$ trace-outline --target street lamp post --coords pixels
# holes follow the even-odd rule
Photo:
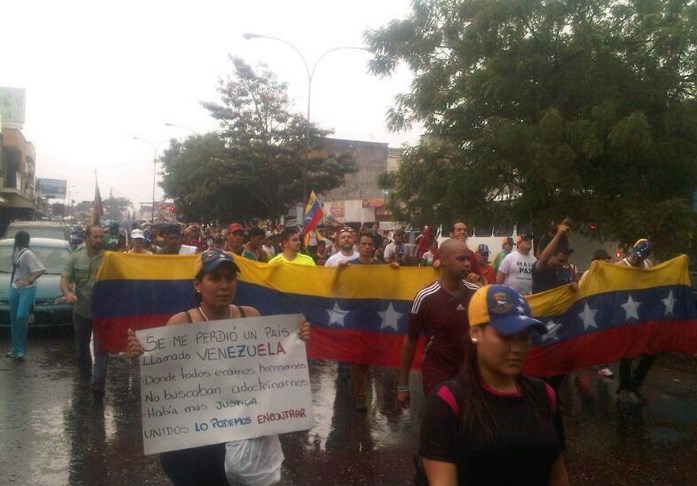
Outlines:
[[[265,39],[277,41],[285,44],[294,50],[300,58],[305,68],[307,76],[307,99],[306,122],[305,132],[306,150],[306,160],[309,164],[310,144],[311,105],[312,85],[315,72],[319,63],[330,53],[340,50],[356,50],[369,51],[369,49],[363,47],[347,46],[340,46],[334,47],[323,52],[317,59],[311,67],[309,65],[303,53],[292,43],[284,39],[277,37],[253,33],[246,33],[242,36],[247,40],[256,39]],[[305,193],[306,191],[304,176],[303,174],[303,214],[304,212],[304,205],[307,198]]]
[[[164,122],[164,126],[168,127],[181,128],[188,130],[195,136],[199,136],[199,133],[193,129],[187,126],[183,125],[176,124],[168,122]]]
[[[157,146],[150,141],[146,139],[137,136],[133,136],[133,140],[138,140],[148,144],[152,148],[153,152],[153,173],[152,196],[151,221],[154,225],[155,221],[155,200],[156,178],[157,154],[158,150],[163,144],[169,142],[167,141],[160,142]]]

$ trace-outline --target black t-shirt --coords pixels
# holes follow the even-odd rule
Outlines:
[[[495,438],[489,439],[482,429],[466,431],[460,427],[460,417],[436,391],[427,397],[421,431],[420,456],[427,459],[457,464],[458,485],[489,485],[493,486],[516,485],[525,486],[548,485],[551,469],[564,448],[564,434],[561,419],[556,407],[556,398],[552,389],[540,380],[521,377],[521,382],[527,385],[521,389],[533,390],[535,406],[531,399],[522,392],[517,394],[500,394],[492,390],[482,389],[486,405],[496,424]],[[451,390],[456,402],[461,405],[463,398],[459,385],[454,379],[442,384]]]
[[[532,270],[532,294],[537,293],[552,289],[573,282],[573,269],[567,267],[560,269],[548,268],[538,272],[536,264]]]

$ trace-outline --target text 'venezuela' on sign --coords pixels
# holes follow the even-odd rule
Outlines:
[[[145,455],[229,441],[309,429],[314,425],[310,384],[305,344],[297,335],[302,315],[279,315],[170,326],[140,330],[136,334],[144,349],[140,362],[143,443]]]

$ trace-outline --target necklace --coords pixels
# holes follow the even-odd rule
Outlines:
[[[206,314],[203,311],[201,306],[198,306],[198,309],[199,311],[206,321],[207,322],[209,322],[210,321]],[[230,317],[232,317],[232,311],[230,310],[229,309]]]

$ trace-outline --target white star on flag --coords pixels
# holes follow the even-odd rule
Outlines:
[[[584,304],[584,308],[583,312],[577,315],[582,319],[584,325],[584,329],[587,330],[591,327],[597,328],[598,327],[595,321],[595,316],[598,311],[591,309],[587,302]]]
[[[637,320],[639,319],[638,313],[638,309],[641,304],[640,302],[635,302],[632,298],[630,294],[626,303],[621,305],[625,311],[626,319],[629,320],[633,318]]]
[[[674,291],[670,290],[667,298],[663,299],[661,299],[666,308],[665,314],[666,316],[671,315],[673,315],[674,310],[674,306],[677,301],[674,297],[672,292]]]
[[[389,328],[391,328],[398,332],[398,325],[397,323],[399,319],[404,314],[396,312],[392,302],[391,301],[388,307],[385,311],[379,311],[378,313],[382,319],[381,328],[379,329],[383,330]]]
[[[328,326],[336,325],[341,327],[345,326],[344,320],[349,312],[341,309],[337,301],[335,303],[332,309],[325,309],[329,315],[329,319]]]
[[[549,320],[545,325],[548,331],[544,334],[542,334],[542,342],[550,341],[555,339],[555,341],[559,339],[557,332],[561,327],[561,323],[558,323],[553,320]]]

